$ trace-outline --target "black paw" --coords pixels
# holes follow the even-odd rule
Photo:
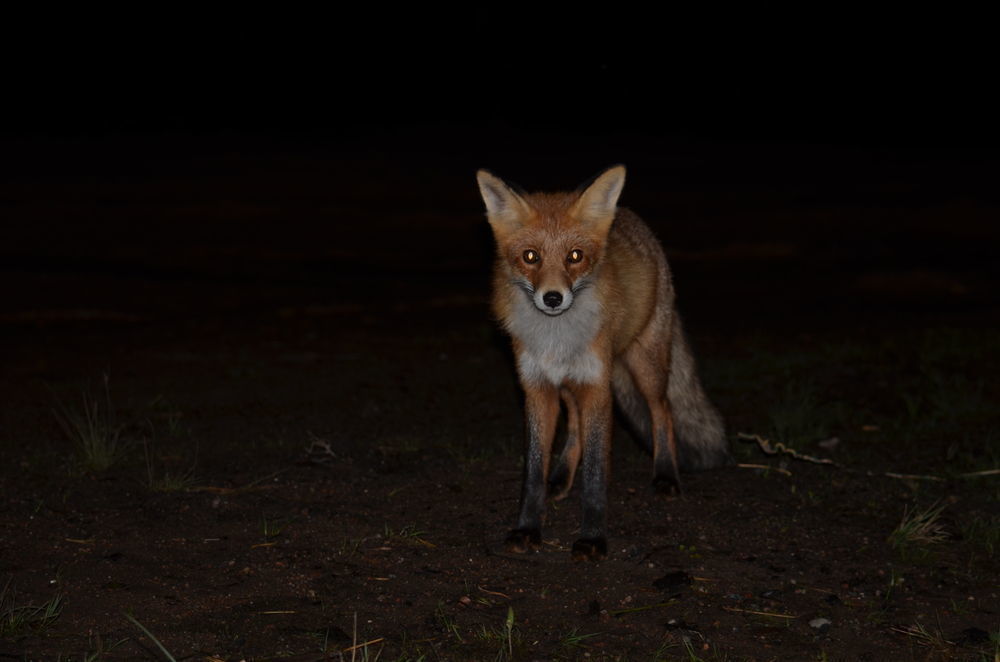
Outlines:
[[[583,538],[579,539],[573,543],[571,553],[573,559],[577,561],[588,560],[594,561],[606,559],[607,555],[607,545],[605,537],[597,538]]]
[[[541,538],[540,531],[536,529],[515,529],[508,534],[505,541],[505,547],[509,552],[522,553],[539,549],[541,545]]]
[[[655,476],[652,485],[655,492],[670,496],[681,496],[682,490],[679,478],[675,476]]]

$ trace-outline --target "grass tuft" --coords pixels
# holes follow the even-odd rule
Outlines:
[[[495,662],[509,662],[515,658],[515,647],[519,651],[521,647],[521,633],[515,625],[515,616],[513,607],[509,606],[503,623],[497,627],[490,627],[482,625],[478,636],[481,640],[498,642],[498,649],[494,658]]]
[[[601,634],[599,632],[584,634],[580,634],[578,628],[573,628],[560,642],[560,648],[571,650],[586,648],[588,647],[584,642]]]
[[[158,639],[144,626],[136,619],[126,612],[124,616],[143,632],[159,649],[170,662],[177,662],[176,659],[172,655]]]
[[[912,545],[925,545],[943,542],[948,539],[949,535],[939,519],[946,505],[942,503],[936,503],[923,510],[915,510],[911,513],[908,506],[904,510],[903,518],[887,539],[894,549],[900,549]]]
[[[118,463],[124,453],[126,445],[122,436],[123,427],[117,423],[114,408],[111,401],[109,385],[109,377],[106,372],[103,376],[103,393],[99,396],[93,396],[83,391],[81,408],[65,405],[57,398],[54,413],[58,423],[65,434],[76,446],[85,469],[98,473],[106,471]]]
[[[17,637],[46,629],[57,619],[61,612],[63,604],[62,597],[58,595],[40,605],[24,604],[18,604],[16,594],[11,585],[9,578],[0,592],[0,638]]]
[[[156,469],[156,462],[150,449],[149,440],[143,440],[143,445],[146,474],[145,486],[151,491],[158,492],[176,492],[189,489],[194,486],[196,479],[193,466],[187,469],[177,472],[164,467],[161,472]]]

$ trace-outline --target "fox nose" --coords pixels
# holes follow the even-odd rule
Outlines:
[[[556,308],[563,302],[563,296],[558,291],[548,291],[542,297],[544,304],[551,308]]]

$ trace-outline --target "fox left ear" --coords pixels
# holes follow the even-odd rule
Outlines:
[[[596,177],[583,191],[573,207],[574,216],[580,219],[583,224],[588,225],[601,232],[607,232],[614,219],[617,208],[617,202],[624,185],[626,169],[623,165],[616,165],[606,170]]]

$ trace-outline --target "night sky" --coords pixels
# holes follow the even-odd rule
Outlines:
[[[16,273],[106,262],[125,273],[146,269],[226,271],[267,279],[274,261],[252,268],[254,247],[285,250],[281,273],[301,275],[324,261],[326,273],[349,274],[358,266],[399,279],[415,270],[485,273],[491,248],[484,225],[475,232],[416,232],[404,215],[474,218],[482,212],[474,184],[474,170],[485,166],[529,189],[573,187],[608,164],[623,162],[631,168],[624,202],[645,212],[687,221],[669,228],[668,251],[752,241],[782,242],[786,228],[750,206],[755,226],[743,226],[738,209],[756,195],[769,195],[767,206],[905,210],[877,215],[878,239],[869,241],[862,220],[844,231],[841,242],[828,227],[814,237],[828,259],[858,262],[903,261],[905,269],[991,263],[984,230],[997,204],[998,109],[994,97],[996,49],[983,16],[832,6],[808,9],[672,9],[653,15],[477,8],[443,13],[374,7],[329,14],[144,12],[18,17],[7,25],[2,173],[7,232],[0,256]],[[162,196],[139,193],[161,179],[193,198],[284,208],[271,220],[252,219],[233,233],[230,220],[207,215],[170,226]],[[973,229],[939,243],[935,234],[954,225],[946,212],[921,221],[917,254],[898,239],[912,234],[905,209],[963,204],[972,211],[962,222]],[[160,224],[127,220],[121,201],[139,196],[148,210],[164,209]],[[45,204],[77,204],[84,198],[96,213],[44,216]],[[338,208],[373,210],[363,223],[346,223]],[[677,190],[708,202],[671,204]],[[226,245],[236,236],[246,242],[239,260]],[[718,196],[725,214],[703,223]],[[798,227],[790,240],[808,244],[808,229]],[[428,241],[433,250],[411,251],[412,241]]]
[[[614,133],[639,131],[658,134],[919,145],[930,143],[974,147],[996,139],[992,67],[997,52],[983,16],[969,14],[834,5],[809,9],[667,9],[655,15],[632,12],[608,16],[577,12],[472,9],[463,14],[357,8],[333,15],[181,12],[34,16],[8,24],[5,133],[100,134],[127,132],[219,133],[353,133],[359,125],[372,127],[478,123],[488,120],[550,132]]]

